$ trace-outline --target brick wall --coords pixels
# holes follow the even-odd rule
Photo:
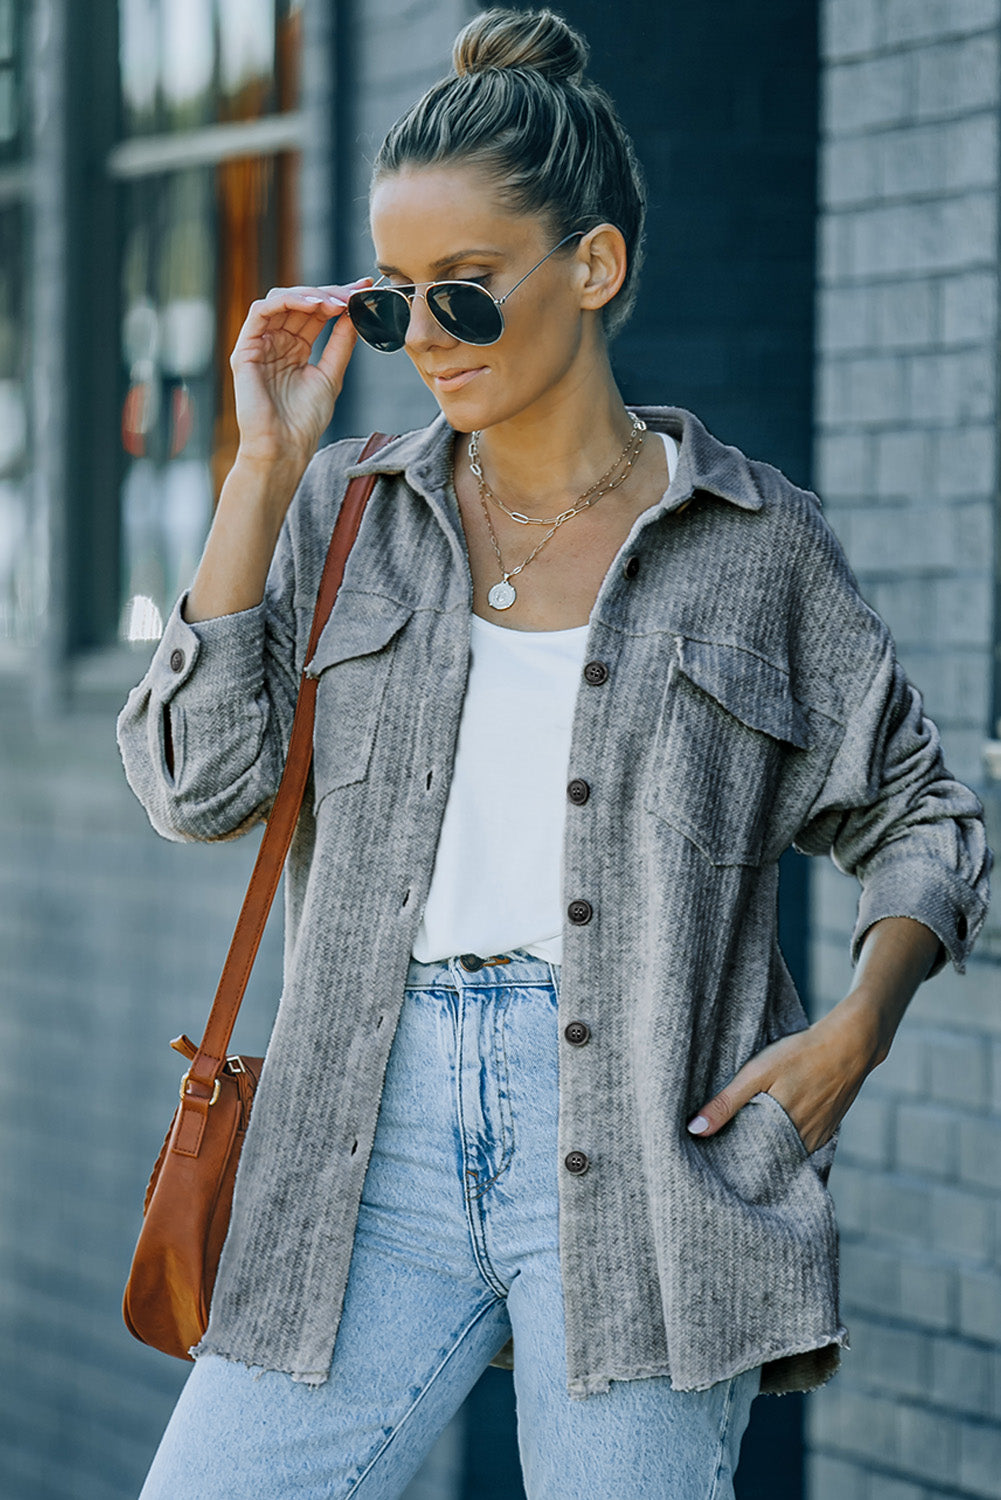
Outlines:
[[[902,662],[940,727],[949,770],[978,788],[989,809],[992,846],[999,847],[996,792],[984,785],[980,746],[990,732],[998,422],[999,0],[827,0],[822,7],[823,82],[815,481],[868,599],[892,626]],[[845,1313],[854,1345],[836,1382],[810,1399],[810,1500],[904,1500],[1001,1495],[1001,1017],[998,1005],[1001,925],[995,912],[965,976],[945,971],[919,990],[887,1062],[869,1079],[847,1119],[832,1183],[842,1227]],[[813,989],[819,1009],[839,999],[852,979],[846,945],[855,912],[857,886],[818,860],[812,898]]]
[[[113,739],[119,688],[109,689],[64,717],[42,720],[31,714],[23,680],[7,676],[0,683],[0,970],[4,1001],[0,1013],[0,1327],[0,1387],[0,1494],[19,1500],[133,1500],[187,1368],[133,1341],[121,1320],[120,1299],[140,1219],[146,1181],[175,1101],[181,1062],[168,1040],[182,1030],[200,1037],[257,839],[217,846],[177,846],[156,838],[125,784]],[[280,989],[280,932],[268,933],[234,1043],[251,1054],[263,1052]],[[143,671],[139,653],[117,673],[121,683]]]

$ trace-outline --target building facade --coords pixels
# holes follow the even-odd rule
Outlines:
[[[890,623],[904,665],[941,730],[948,766],[982,793],[992,849],[1000,847],[996,745],[1000,737],[998,577],[998,374],[999,52],[1001,9],[993,0],[828,0],[823,8],[815,480],[869,600]],[[843,1377],[809,1402],[810,1494],[818,1500],[916,1500],[1001,1494],[1001,1070],[1001,921],[997,898],[966,975],[943,973],[919,989],[888,1059],[869,1079],[846,1121],[833,1182],[842,1233],[845,1313],[854,1344]],[[815,1004],[821,1009],[838,998],[850,980],[843,939],[854,910],[854,889],[835,869],[818,863],[812,874],[811,941]]]
[[[368,167],[385,127],[446,66],[452,36],[475,7],[463,0],[0,0],[0,767],[1,1139],[0,1278],[2,1386],[0,1488],[22,1500],[125,1500],[134,1496],[186,1369],[130,1340],[118,1312],[144,1189],[178,1079],[171,1035],[200,1032],[254,852],[253,839],[204,848],[161,843],[125,787],[113,741],[114,715],[144,666],[167,609],[193,568],[238,439],[227,359],[250,301],[272,285],[350,280],[371,266],[365,207]],[[981,792],[998,848],[999,714],[998,265],[1001,0],[712,0],[674,12],[577,0],[559,8],[591,38],[593,75],[616,96],[650,178],[648,257],[637,312],[613,352],[625,397],[688,405],[718,434],[816,487],[868,598],[894,629],[902,660],[942,730],[948,768]],[[758,1401],[739,1474],[741,1500],[954,1500],[1001,1495],[1001,917],[993,913],[965,976],[944,972],[919,991],[889,1060],[867,1082],[846,1123],[832,1183],[843,1229],[845,1314],[854,1344],[835,1383],[810,1397]],[[782,944],[800,987],[818,1013],[845,993],[857,887],[834,868],[790,853],[782,863]],[[518,1495],[509,1375],[489,1371],[414,1483],[410,1500]],[[423,423],[434,407],[406,364],[360,348],[329,436]],[[280,987],[280,932],[268,932],[236,1038],[242,1051],[263,1052]]]

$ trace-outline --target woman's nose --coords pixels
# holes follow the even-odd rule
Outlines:
[[[458,342],[450,336],[433,317],[422,294],[416,292],[410,300],[410,317],[405,342],[407,347],[416,350],[442,343],[453,343]]]

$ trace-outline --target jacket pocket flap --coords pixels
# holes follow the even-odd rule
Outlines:
[[[678,665],[683,674],[722,706],[725,710],[747,726],[804,749],[811,748],[808,720],[791,692],[788,676],[783,670],[753,653],[729,644],[682,637],[678,643]]]
[[[350,659],[375,653],[385,647],[414,611],[411,606],[383,596],[342,590],[321,633],[315,652],[304,668],[305,675],[316,678],[328,667]]]

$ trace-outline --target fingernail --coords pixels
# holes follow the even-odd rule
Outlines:
[[[346,302],[340,299],[331,297],[327,299],[328,304],[333,307],[338,308],[343,310],[347,306]]]
[[[324,299],[318,296],[309,295],[305,295],[303,301],[304,299],[307,303],[318,304],[322,303]]]
[[[707,1118],[701,1115],[697,1115],[688,1124],[687,1128],[689,1132],[695,1135],[699,1135],[705,1132],[709,1127],[709,1122]]]

